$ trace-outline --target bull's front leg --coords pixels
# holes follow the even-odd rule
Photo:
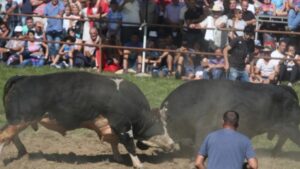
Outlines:
[[[133,167],[138,169],[143,168],[143,166],[138,157],[136,154],[136,148],[134,142],[134,140],[132,136],[129,135],[131,134],[125,133],[121,133],[119,137],[120,139],[120,141],[125,147],[128,152],[133,164]]]
[[[12,140],[16,147],[17,148],[19,157],[25,155],[27,152],[25,147],[21,141],[18,136],[18,133],[24,129],[29,125],[29,123],[21,122],[23,123],[13,125],[11,124],[6,125],[1,129],[0,134],[0,155],[5,145],[9,143]]]

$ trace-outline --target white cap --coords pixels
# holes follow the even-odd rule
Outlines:
[[[14,32],[22,32],[23,30],[22,26],[16,26],[14,30]]]

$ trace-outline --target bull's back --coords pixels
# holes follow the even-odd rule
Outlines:
[[[272,112],[271,108],[274,101],[273,98],[276,93],[276,89],[271,86],[263,85],[256,85],[249,83],[235,81],[219,80],[200,80],[198,81],[188,82],[175,89],[165,100],[162,105],[167,107],[168,120],[169,130],[173,130],[177,133],[181,131],[181,135],[189,135],[194,134],[197,129],[199,128],[210,131],[219,128],[221,124],[222,115],[225,111],[232,110],[239,112],[241,116],[240,124],[242,125],[239,129],[246,130],[249,125],[258,121],[262,121],[261,118],[265,118]],[[183,126],[178,124],[186,124]],[[252,124],[256,126],[260,124]]]
[[[28,121],[37,119],[41,117],[46,113],[57,120],[67,128],[77,128],[82,121],[90,120],[101,114],[105,116],[114,104],[113,98],[123,99],[121,88],[123,91],[123,86],[129,86],[129,89],[135,91],[136,87],[130,87],[132,84],[124,80],[118,85],[113,78],[82,72],[67,72],[63,73],[57,73],[38,76],[30,76],[15,84],[14,88],[10,96],[10,101],[6,103],[8,109],[6,110],[7,120],[13,124],[22,120]],[[138,98],[134,100],[142,100]]]

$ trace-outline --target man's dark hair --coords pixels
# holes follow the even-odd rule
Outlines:
[[[235,126],[233,127],[238,127],[239,119],[239,114],[235,111],[226,111],[223,116],[224,123],[230,125]]]

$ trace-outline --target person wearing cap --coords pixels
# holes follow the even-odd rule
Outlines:
[[[198,169],[206,169],[204,162],[208,157],[207,164],[207,169],[241,169],[245,167],[245,166],[250,169],[258,169],[258,163],[256,158],[256,154],[253,148],[251,141],[248,137],[243,134],[238,132],[237,129],[239,125],[239,114],[234,111],[226,111],[223,115],[223,128],[208,134],[204,140],[196,157],[195,162],[195,167]],[[244,163],[245,159],[248,160],[246,164]]]
[[[205,36],[204,38],[207,44],[206,47],[206,51],[213,51],[218,47],[223,48],[227,42],[227,32],[218,30],[217,29],[226,27],[228,18],[226,15],[222,15],[223,10],[223,6],[219,5],[219,3],[218,3],[213,6],[212,11],[212,16],[210,15],[206,17],[203,21],[197,24],[193,24],[195,23],[189,25],[190,29],[191,28],[201,29],[210,28],[206,30]]]
[[[255,74],[260,78],[262,83],[267,84],[274,82],[276,78],[276,66],[277,66],[275,61],[270,59],[270,55],[272,51],[273,50],[269,47],[265,47],[262,51],[262,56],[263,58],[258,59],[258,60],[256,64]]]
[[[254,33],[251,28],[247,27],[244,30],[244,36],[235,38],[231,40],[231,42],[224,48],[223,53],[225,61],[225,70],[229,70],[229,74],[228,79],[231,80],[239,80],[248,82],[249,80],[249,76],[247,71],[246,70],[246,64],[247,60],[246,60],[250,53],[249,50],[249,44],[250,38]],[[231,55],[229,57],[228,54],[230,51]]]
[[[296,54],[296,49],[295,45],[292,44],[288,46],[288,49],[286,53],[285,54],[285,58],[288,59],[296,59],[294,60],[286,60],[282,62],[279,66],[279,70],[278,79],[279,84],[283,81],[288,81],[288,86],[293,86],[293,85],[300,77],[300,63],[299,56],[300,55]]]

